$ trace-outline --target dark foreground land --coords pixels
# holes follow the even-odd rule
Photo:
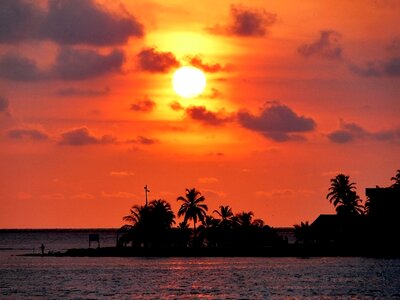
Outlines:
[[[314,245],[294,244],[275,247],[245,248],[148,248],[112,247],[98,248],[70,249],[65,252],[51,252],[43,254],[26,254],[23,256],[42,256],[65,257],[334,257],[338,256],[363,257],[393,257],[400,258],[400,246],[395,246],[387,247],[377,246],[347,247],[343,245]]]

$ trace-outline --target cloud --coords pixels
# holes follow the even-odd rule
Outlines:
[[[191,106],[185,110],[186,113],[191,119],[199,121],[207,125],[211,125],[216,126],[222,125],[232,120],[232,118],[224,115],[223,111],[216,112],[210,111],[204,106]]]
[[[126,141],[129,143],[132,143],[146,145],[151,145],[155,144],[159,142],[157,139],[148,138],[143,136],[139,136],[135,139]]]
[[[277,14],[269,13],[262,9],[258,9],[250,8],[240,5],[231,5],[230,12],[231,22],[226,25],[222,25],[222,26],[218,24],[208,29],[212,33],[220,35],[229,35],[244,37],[261,37],[267,34],[267,29],[276,22],[277,18]]]
[[[328,134],[327,136],[329,140],[335,143],[344,144],[356,141],[362,139],[371,139],[379,141],[389,141],[400,140],[400,129],[383,130],[374,132],[369,132],[359,125],[355,123],[347,123],[340,119],[340,128]]]
[[[274,189],[276,190],[267,191],[261,190],[253,192],[256,197],[266,198],[264,197],[270,198],[270,197],[274,198],[291,197],[297,194],[297,195],[300,194],[299,191],[295,191],[291,189]]]
[[[2,96],[0,96],[0,113],[2,113],[8,115],[9,115],[9,103],[8,99]]]
[[[160,52],[155,49],[157,48],[148,48],[143,50],[137,54],[139,66],[141,70],[153,73],[166,73],[171,69],[180,66],[180,64],[172,52]]]
[[[103,55],[93,50],[86,50],[76,49],[69,47],[62,47],[59,51],[54,64],[47,70],[40,70],[37,66],[36,62],[19,54],[7,53],[0,57],[0,77],[10,80],[17,81],[34,81],[48,79],[77,80],[87,79],[103,75],[108,73],[120,71],[122,65],[124,61],[125,57],[123,52],[119,50],[113,50],[111,53]]]
[[[42,32],[43,36],[52,40],[60,44],[88,44],[101,46],[123,44],[132,36],[138,37],[142,37],[144,33],[143,25],[138,22],[135,17],[131,15],[124,17],[114,15],[98,6],[93,0],[52,0],[48,2],[48,13],[44,22]]]
[[[82,89],[78,88],[70,87],[71,88],[61,89],[56,92],[57,95],[63,97],[73,97],[77,96],[90,97],[95,97],[105,95],[109,93],[110,92],[110,88],[106,87],[102,89]]]
[[[392,77],[400,77],[400,55],[399,57],[395,57],[382,61],[377,60],[368,62],[363,66],[358,65],[349,63],[348,66],[351,71],[357,75],[364,77],[385,77],[383,76]]]
[[[342,59],[342,54],[343,50],[341,45],[340,45],[339,41],[341,34],[333,30],[324,30],[320,31],[320,35],[318,39],[313,42],[308,44],[304,44],[298,47],[298,53],[305,57],[317,56],[328,59]]]
[[[41,198],[45,200],[49,200],[56,201],[63,200],[65,199],[65,195],[61,193],[53,193],[51,194],[47,194],[41,195]]]
[[[45,77],[45,74],[38,69],[36,62],[32,60],[22,56],[18,54],[11,53],[9,52],[0,57],[0,77],[10,80],[15,81],[34,81],[42,79]]]
[[[46,39],[61,44],[75,45],[76,44],[87,44],[101,46],[105,46],[123,44],[131,37],[142,37],[144,33],[143,25],[138,22],[133,15],[119,16],[103,9],[92,0],[50,0],[45,2],[46,8],[39,6],[36,2],[17,0],[2,0],[0,3],[0,43],[15,43],[31,39],[42,40]]]
[[[94,200],[96,197],[92,194],[86,193],[82,193],[80,194],[73,195],[72,194],[71,199],[84,200]]]
[[[210,73],[215,73],[223,71],[227,71],[232,69],[232,66],[230,65],[224,66],[218,63],[212,64],[208,64],[204,62],[203,62],[202,58],[198,56],[193,56],[195,57],[188,57],[188,62],[189,64],[202,70],[205,72]]]
[[[97,137],[91,134],[87,127],[83,127],[67,131],[61,134],[61,138],[58,145],[81,146],[89,145],[104,144],[114,144],[117,142],[115,137],[108,135],[104,135],[100,137]]]
[[[132,172],[126,171],[111,171],[110,174],[111,177],[128,177],[136,175]]]
[[[65,80],[79,80],[91,78],[106,74],[112,72],[119,72],[125,58],[124,53],[120,50],[115,49],[111,53],[103,55],[93,50],[82,50],[69,47],[62,47],[59,52],[51,72],[54,77]]]
[[[244,127],[251,130],[262,133],[266,137],[278,142],[282,142],[290,140],[300,140],[304,139],[302,136],[294,133],[301,133],[311,131],[315,129],[316,125],[315,121],[311,118],[298,115],[291,109],[288,106],[273,102],[268,106],[266,106],[261,110],[259,115],[253,115],[245,111],[238,112],[238,119],[240,124]]]
[[[37,3],[20,0],[2,0],[0,3],[0,43],[15,43],[27,39],[37,38],[41,29],[44,18],[44,11],[39,8],[36,4]]]
[[[202,189],[202,193],[205,197],[207,199],[219,199],[226,198],[227,196],[226,192],[220,191],[209,189]]]
[[[363,66],[358,65],[351,63],[348,64],[348,67],[353,73],[362,77],[379,77],[383,75],[382,70],[380,63],[379,63],[375,61],[371,61],[369,62],[368,62]]]
[[[391,41],[386,49],[390,54],[390,57],[382,59],[377,59],[367,62],[363,65],[356,64],[349,62],[348,65],[349,70],[355,74],[362,77],[400,77],[400,38],[397,37]]]
[[[154,108],[156,105],[156,103],[150,99],[147,98],[141,101],[138,101],[131,105],[130,109],[134,111],[149,112],[151,112]]]
[[[36,129],[14,129],[8,131],[7,134],[8,137],[13,139],[17,139],[19,140],[28,138],[34,140],[39,141],[43,141],[48,139],[49,137],[47,134],[40,130]]]
[[[200,183],[204,184],[213,183],[217,183],[219,180],[217,178],[213,177],[201,177],[200,179],[199,177],[197,181]]]
[[[395,37],[389,44],[386,49],[387,49],[387,51],[393,55],[398,56],[400,56],[400,37]]]
[[[175,102],[171,102],[170,105],[169,105],[172,110],[176,111],[180,111],[184,109],[184,107],[177,101],[173,101]]]
[[[135,194],[127,192],[116,192],[112,193],[102,192],[102,197],[107,198],[127,199],[133,199],[138,197]]]

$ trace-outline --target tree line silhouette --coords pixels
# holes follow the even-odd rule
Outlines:
[[[281,237],[275,229],[267,225],[260,219],[255,219],[252,210],[234,214],[231,207],[227,205],[221,205],[218,210],[214,210],[212,214],[208,214],[208,207],[205,203],[205,197],[195,188],[186,189],[185,195],[176,198],[181,205],[177,213],[177,217],[183,217],[183,221],[176,225],[176,217],[168,202],[162,199],[153,200],[146,205],[134,205],[130,210],[130,214],[122,218],[127,223],[119,230],[122,234],[118,240],[118,247],[149,248],[245,248],[285,247],[288,241]],[[393,183],[390,187],[367,189],[367,199],[364,206],[354,184],[347,175],[339,174],[330,180],[330,185],[326,198],[336,208],[336,215],[322,215],[311,224],[304,222],[294,225],[294,232],[296,239],[296,244],[311,245],[344,245],[350,247],[366,246],[374,243],[387,247],[397,242],[396,238],[399,228],[397,220],[400,209],[400,169],[392,179]]]
[[[221,205],[218,210],[212,211],[215,216],[207,215],[208,207],[205,203],[205,198],[196,188],[186,189],[185,195],[176,199],[182,203],[178,212],[178,217],[183,217],[183,221],[175,227],[172,225],[176,224],[175,215],[167,201],[160,199],[151,201],[148,205],[136,205],[132,207],[129,214],[122,219],[128,223],[121,228],[124,233],[119,240],[119,246],[126,246],[129,244],[134,247],[241,247],[244,245],[261,247],[271,245],[277,242],[280,239],[274,230],[260,219],[253,219],[254,214],[251,211],[234,214],[231,207]],[[193,230],[189,226],[189,222],[193,222]],[[200,226],[196,225],[200,222]]]
[[[392,184],[387,187],[366,188],[366,192],[367,198],[363,206],[362,201],[356,191],[356,184],[350,181],[349,176],[343,174],[339,174],[334,178],[331,179],[331,184],[326,197],[334,206],[336,210],[336,215],[329,218],[325,217],[326,221],[335,227],[327,230],[328,224],[323,228],[319,226],[305,222],[294,225],[295,235],[298,242],[303,243],[331,243],[351,245],[368,245],[388,247],[398,244],[398,235],[400,227],[398,220],[400,208],[400,170],[397,170],[396,175],[391,178]]]

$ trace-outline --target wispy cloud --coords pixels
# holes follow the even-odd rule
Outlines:
[[[225,25],[217,24],[207,30],[213,33],[220,35],[230,35],[242,37],[260,37],[265,36],[268,32],[268,28],[275,23],[277,19],[277,15],[266,11],[263,9],[250,8],[242,5],[231,5],[230,10],[230,17],[231,19],[229,23]]]

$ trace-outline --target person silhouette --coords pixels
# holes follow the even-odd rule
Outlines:
[[[44,255],[44,251],[45,247],[43,243],[42,243],[40,247],[42,255]]]

